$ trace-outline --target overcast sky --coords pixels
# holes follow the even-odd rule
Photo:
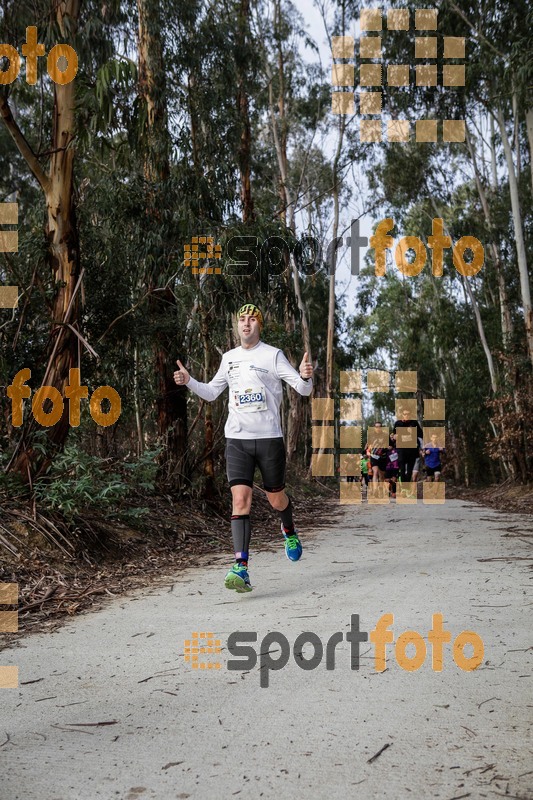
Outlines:
[[[293,0],[294,4],[301,12],[308,32],[319,48],[322,65],[330,74],[332,61],[331,53],[327,40],[321,15],[312,0]],[[338,250],[337,281],[337,297],[343,296],[346,301],[346,309],[348,313],[353,313],[355,309],[355,298],[358,286],[358,278],[350,274],[350,250],[344,245]],[[354,198],[350,207],[345,209],[341,208],[341,220],[340,231],[349,226],[352,218],[360,217],[366,201],[364,187],[362,192],[359,188],[354,194]],[[361,235],[369,237],[372,232],[372,218],[367,215],[361,218]],[[318,57],[316,53],[312,51],[302,42],[301,53],[305,60],[315,62]],[[365,186],[364,176],[354,169],[354,176],[358,186]],[[336,143],[336,136],[334,132],[331,139],[331,150]],[[361,265],[366,251],[364,247],[361,251]],[[352,176],[348,172],[347,179],[352,181]],[[349,230],[344,237],[349,236]]]

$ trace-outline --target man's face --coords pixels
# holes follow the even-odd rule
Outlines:
[[[241,341],[241,345],[253,345],[259,341],[261,328],[257,317],[246,314],[244,314],[239,317],[238,324],[238,330]]]
[[[402,412],[402,420],[404,421],[408,421],[409,419],[409,411],[408,409],[404,409]]]

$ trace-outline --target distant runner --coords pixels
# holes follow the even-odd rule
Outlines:
[[[227,475],[233,498],[231,526],[235,555],[235,563],[226,575],[225,586],[238,592],[252,591],[248,570],[249,548],[251,536],[250,517],[253,481],[256,465],[260,469],[266,494],[271,506],[279,512],[287,557],[292,561],[298,561],[302,553],[302,546],[293,522],[291,498],[285,493],[285,449],[280,418],[280,406],[282,399],[282,380],[287,381],[300,395],[309,396],[313,388],[312,378],[313,367],[306,351],[299,367],[299,373],[293,368],[281,350],[259,340],[264,321],[261,310],[254,304],[244,304],[238,312],[238,331],[242,345],[225,353],[217,373],[209,383],[202,383],[194,379],[178,359],[177,363],[179,368],[174,374],[176,384],[185,385],[202,399],[212,402],[229,386],[228,418],[225,426]]]
[[[365,450],[370,452],[370,466],[372,474],[372,482],[375,483],[384,481],[385,477],[385,472],[388,459],[388,448],[382,446],[378,440],[367,442]],[[376,421],[373,427],[378,428],[382,427],[381,421]]]
[[[401,419],[395,421],[391,438],[395,443],[398,454],[399,477],[403,484],[411,482],[413,469],[416,461],[418,450],[418,439],[423,437],[423,432],[417,420],[410,418],[410,410],[406,407],[401,410]]]
[[[431,482],[433,481],[438,482],[442,471],[441,454],[446,450],[437,446],[437,434],[432,434],[430,443],[425,445],[424,450],[425,455],[426,477],[426,481]]]
[[[387,463],[385,473],[385,481],[388,482],[389,488],[389,494],[394,500],[396,497],[396,483],[399,470],[398,465],[398,454],[395,447],[389,447],[388,450]]]

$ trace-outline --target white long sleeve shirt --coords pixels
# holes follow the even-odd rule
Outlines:
[[[209,383],[203,383],[196,380],[191,376],[187,387],[201,398],[211,403],[229,386],[229,411],[225,429],[225,438],[250,439],[273,438],[282,437],[280,414],[280,406],[282,399],[282,380],[287,381],[300,395],[309,396],[313,390],[312,378],[305,382],[291,365],[281,350],[261,341],[253,348],[245,349],[240,346],[224,354],[218,371]]]

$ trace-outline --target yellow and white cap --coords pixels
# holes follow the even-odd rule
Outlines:
[[[240,317],[242,315],[247,315],[252,316],[257,318],[260,326],[262,329],[264,322],[263,315],[260,309],[254,304],[249,303],[242,306],[237,313],[237,317]]]

